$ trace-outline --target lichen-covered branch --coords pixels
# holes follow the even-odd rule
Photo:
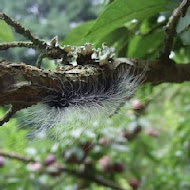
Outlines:
[[[0,12],[0,19],[4,20],[7,24],[13,27],[16,32],[22,35],[27,39],[31,41],[32,43],[40,48],[45,49],[47,45],[46,42],[40,39],[30,32],[31,31],[27,29],[22,26],[16,21],[14,20],[4,13]]]
[[[18,47],[26,47],[35,49],[39,51],[47,57],[49,58],[58,59],[63,57],[67,54],[63,48],[58,45],[52,44],[54,45],[50,44],[50,45],[43,40],[39,39],[38,37],[33,34],[32,34],[30,30],[24,27],[18,22],[13,19],[4,13],[2,12],[0,12],[0,19],[4,20],[7,24],[14,28],[15,32],[16,32],[22,35],[27,39],[31,41],[32,42],[16,42],[4,43],[0,43],[0,50],[5,50],[9,48]]]
[[[176,27],[180,18],[180,17],[185,15],[187,10],[190,5],[190,1],[188,0],[183,0],[179,6],[179,7],[174,10],[172,15],[169,19],[168,23],[167,24],[164,28],[165,32],[165,41],[164,46],[161,52],[159,60],[160,59],[162,61],[162,65],[163,64],[171,63],[169,61],[169,55],[171,51],[173,43],[173,40],[175,36],[176,32]]]
[[[35,49],[35,47],[33,43],[32,42],[28,42],[16,41],[17,42],[12,42],[0,43],[0,50],[6,50],[10,48],[21,47],[31,48]]]
[[[103,67],[92,65],[79,66],[75,67],[68,66],[69,68],[66,67],[62,70],[51,71],[47,70],[38,69],[38,68],[21,63],[12,63],[4,61],[0,61],[0,105],[6,105],[10,104],[15,107],[20,109],[28,107],[36,104],[40,102],[51,93],[51,89],[52,90],[60,89],[63,85],[67,86],[68,83],[81,80],[81,81],[85,86],[85,81],[91,81],[95,80],[103,75],[109,74],[109,70]],[[190,64],[184,64],[164,65],[157,62],[149,62],[142,60],[132,59],[130,62],[137,68],[138,72],[143,71],[145,63],[147,65],[146,78],[144,82],[149,82],[155,84],[159,84],[165,82],[177,83],[181,83],[186,81],[190,81]]]

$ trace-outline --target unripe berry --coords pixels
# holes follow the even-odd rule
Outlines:
[[[137,190],[139,186],[139,181],[136,179],[131,179],[130,181],[129,179],[129,185],[134,189],[132,190]]]
[[[132,101],[132,109],[138,111],[143,111],[145,107],[140,100],[136,99]]]
[[[31,171],[37,172],[41,170],[42,166],[41,164],[36,162],[37,163],[29,163],[27,166],[27,168]]]
[[[141,132],[142,128],[141,125],[137,125],[137,127],[136,125],[133,131],[134,136],[135,135]]]
[[[124,130],[121,134],[122,137],[128,140],[130,140],[132,137],[132,135],[130,131]]]
[[[148,128],[145,132],[146,134],[153,137],[157,137],[158,135],[158,131],[157,130],[152,128]]]
[[[112,166],[113,171],[120,173],[124,171],[124,164],[120,162],[116,162],[118,163],[114,163]]]
[[[44,162],[44,165],[47,166],[48,166],[54,163],[55,161],[55,155],[51,154],[49,154],[46,158]]]
[[[107,171],[110,170],[111,166],[111,162],[109,156],[104,156],[98,161],[100,165],[103,170],[103,171]]]
[[[84,152],[81,148],[77,147],[77,149],[73,149],[75,148],[71,149],[71,148],[66,150],[63,155],[63,159],[68,163],[76,164],[80,164],[83,163],[85,154],[84,153]]]
[[[47,172],[50,176],[55,177],[60,175],[61,173],[61,165],[58,163],[55,162],[53,163],[47,168]]]
[[[106,137],[102,137],[104,138],[99,139],[99,144],[102,145],[108,145],[110,141],[110,139]]]
[[[0,156],[0,167],[3,167],[5,164],[5,158],[2,156]]]

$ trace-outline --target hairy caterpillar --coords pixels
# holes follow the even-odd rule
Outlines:
[[[84,126],[84,131],[87,126],[92,126],[92,122],[103,118],[107,118],[116,112],[126,101],[130,99],[133,94],[134,94],[144,78],[144,72],[138,73],[134,67],[128,64],[124,63],[119,65],[116,69],[110,70],[106,74],[106,70],[100,75],[96,76],[93,80],[89,78],[86,79],[78,78],[78,80],[68,82],[61,85],[60,89],[49,89],[50,91],[49,95],[44,98],[42,102],[29,108],[25,111],[27,116],[22,122],[22,125],[32,125],[35,134],[41,131],[50,131],[54,130],[58,134],[62,133],[70,128],[77,128],[77,126]],[[110,49],[104,49],[104,51],[101,55],[101,61],[100,58],[100,53],[98,62],[102,65],[110,64],[114,60],[111,60],[112,56]],[[77,63],[77,59],[75,56],[75,61],[72,56],[71,62],[75,65]],[[91,57],[94,57],[96,52],[88,51],[84,52],[90,52]]]

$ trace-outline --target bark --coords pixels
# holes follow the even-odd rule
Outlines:
[[[0,105],[10,104],[18,109],[18,110],[38,103],[42,101],[42,99],[49,95],[52,90],[59,90],[62,86],[66,86],[70,82],[78,81],[78,80],[82,81],[93,80],[101,75],[106,73],[105,69],[98,66],[97,67],[88,65],[89,66],[79,66],[72,69],[68,69],[64,70],[54,71],[39,69],[35,67],[27,65],[23,63],[11,63],[3,60],[0,64]],[[168,64],[164,65],[157,62],[149,62],[142,60],[133,59],[129,61],[137,68],[136,71],[143,72],[145,66],[147,68],[144,83],[149,82],[154,84],[158,84],[166,82],[175,83],[181,83],[186,81],[190,81],[190,64]]]

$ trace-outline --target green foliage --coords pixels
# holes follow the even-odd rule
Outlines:
[[[92,21],[89,21],[82,24],[72,30],[67,36],[62,43],[62,45],[70,45],[79,46],[85,44],[86,41],[85,40],[83,37],[86,33],[92,26],[94,23],[93,19]]]
[[[14,41],[14,36],[11,29],[10,28],[5,22],[0,20],[0,42],[7,42]]]
[[[132,37],[128,46],[128,50],[127,55],[132,58],[134,57],[138,58],[142,58],[147,54],[151,54],[155,52],[155,49],[159,49],[162,45],[164,41],[164,35],[162,30],[155,30],[155,31],[147,35],[136,35],[133,37]],[[159,52],[157,50],[156,52],[156,56],[158,56]]]
[[[93,42],[101,38],[110,32],[117,28],[122,27],[125,23],[130,21],[133,19],[139,19],[137,20],[141,21],[144,19],[148,18],[155,14],[160,12],[166,10],[166,6],[168,2],[165,0],[158,1],[150,0],[144,0],[139,3],[138,1],[128,0],[117,0],[107,6],[107,8],[100,14],[95,23],[85,36],[85,37],[88,41]]]
[[[125,107],[116,115],[112,118],[104,121],[95,121],[92,126],[85,127],[85,123],[79,122],[74,119],[71,126],[61,126],[57,133],[64,129],[61,140],[57,140],[54,135],[40,134],[38,139],[32,139],[28,137],[29,129],[21,129],[23,123],[19,123],[20,119],[16,117],[0,128],[0,149],[9,152],[15,152],[36,159],[40,165],[27,164],[13,159],[5,158],[5,163],[0,169],[0,189],[16,190],[21,189],[38,190],[42,189],[69,190],[77,189],[107,190],[111,188],[101,187],[95,183],[83,180],[68,174],[66,172],[59,174],[52,173],[56,169],[53,165],[44,167],[44,160],[50,152],[55,156],[56,163],[71,169],[88,171],[88,175],[99,176],[119,184],[127,190],[132,190],[130,179],[136,179],[139,183],[138,190],[169,190],[173,189],[180,190],[190,190],[190,176],[189,172],[190,164],[190,130],[189,126],[190,104],[190,96],[189,83],[182,84],[164,84],[154,87],[148,84],[138,91],[135,98],[139,100],[144,106],[142,110],[134,109],[133,101],[127,103]],[[16,18],[21,16],[20,20],[30,29],[44,38],[48,39],[56,35],[63,39],[70,29],[69,25],[74,22],[75,24],[82,23],[71,31],[66,38],[62,40],[62,44],[79,45],[91,40],[98,48],[104,41],[108,45],[114,47],[117,55],[126,57],[139,58],[150,60],[157,57],[163,43],[164,35],[162,28],[166,23],[171,11],[168,7],[173,7],[175,1],[135,0],[118,0],[110,1],[95,21],[98,5],[90,7],[90,1],[68,1],[64,0],[48,1],[42,0],[24,1],[22,7],[19,1],[6,1],[0,0],[1,5],[7,13]],[[180,19],[173,48],[174,60],[179,63],[190,63],[189,28],[189,8],[187,16]],[[9,27],[0,21],[0,41],[10,41],[15,40]],[[5,113],[4,109],[0,109],[0,117]],[[142,131],[133,132],[140,125]],[[90,144],[92,145],[88,152],[85,147]],[[31,7],[39,9],[36,13]],[[42,170],[37,167],[43,166]],[[161,17],[165,19],[159,21]],[[108,164],[103,165],[103,161]]]

